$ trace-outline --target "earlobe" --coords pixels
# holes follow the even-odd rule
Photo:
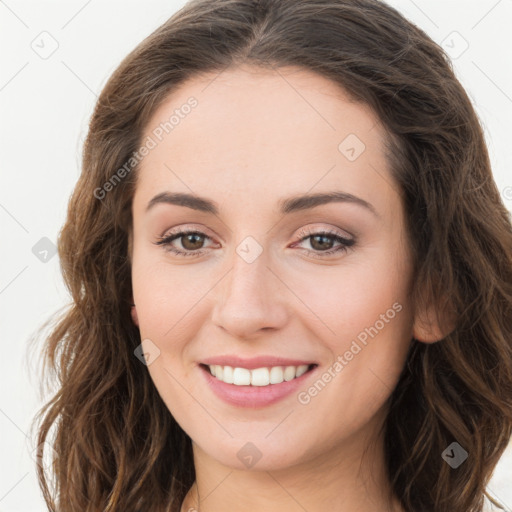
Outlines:
[[[424,308],[419,312],[415,316],[413,324],[413,331],[412,336],[417,340],[424,343],[434,343],[441,340],[451,333],[455,329],[456,321],[456,315],[447,305],[442,309],[442,314],[431,305]]]
[[[444,337],[441,333],[440,329],[435,325],[429,324],[427,320],[421,319],[415,319],[413,326],[413,332],[412,337],[417,340],[424,343],[434,343],[441,340]]]

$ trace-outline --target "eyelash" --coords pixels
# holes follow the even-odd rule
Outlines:
[[[310,255],[317,258],[323,258],[332,254],[345,252],[355,244],[355,239],[348,239],[341,236],[334,231],[324,231],[314,232],[304,228],[299,234],[299,240],[293,244],[300,243],[314,236],[322,236],[330,238],[335,242],[339,242],[341,245],[335,248],[324,251],[318,251],[306,249],[306,252]],[[166,250],[179,256],[190,257],[194,257],[202,255],[206,250],[201,249],[193,251],[183,251],[175,248],[170,244],[176,239],[182,238],[188,235],[198,235],[210,238],[203,232],[194,230],[172,232],[166,236],[159,237],[155,245],[161,245]]]

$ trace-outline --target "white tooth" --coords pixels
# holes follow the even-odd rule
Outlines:
[[[302,375],[307,371],[309,366],[307,365],[301,365],[297,367],[296,373],[296,377],[300,377]]]
[[[295,378],[296,367],[294,366],[287,366],[284,371],[284,379],[285,381],[289,381]]]
[[[250,385],[251,379],[251,374],[250,370],[243,368],[242,368],[237,367],[233,369],[233,384],[238,385]]]
[[[251,385],[256,386],[267,386],[270,382],[269,372],[268,368],[260,368],[251,370]]]
[[[225,383],[239,385],[266,386],[270,384],[278,384],[284,381],[289,381],[301,376],[308,370],[309,365],[301,365],[297,367],[293,366],[281,367],[277,366],[268,368],[264,367],[252,370],[244,368],[218,365],[209,366],[211,374]]]
[[[233,384],[233,368],[229,366],[225,366],[223,370],[223,380],[224,382],[229,384]]]
[[[283,382],[284,380],[283,370],[282,367],[277,367],[277,366],[271,368],[269,378],[270,376],[270,384],[278,384]]]

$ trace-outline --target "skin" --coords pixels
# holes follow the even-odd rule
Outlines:
[[[386,402],[399,378],[412,337],[425,342],[434,342],[442,335],[434,324],[421,321],[431,313],[415,311],[409,299],[413,275],[401,201],[384,153],[385,130],[368,106],[353,102],[335,83],[298,67],[271,71],[242,67],[190,79],[166,99],[146,126],[145,138],[193,95],[199,104],[142,160],[132,207],[131,257],[134,302],[133,321],[139,326],[142,340],[149,339],[160,352],[146,369],[168,409],[193,442],[196,483],[187,496],[181,510],[220,511],[294,511],[378,512],[402,510],[396,501],[389,506],[383,497],[388,487],[380,429],[387,414]],[[323,389],[306,404],[299,403],[296,392],[273,405],[253,410],[223,403],[208,387],[197,363],[207,357],[228,354],[249,357],[265,354],[315,361],[320,365],[299,390],[307,390],[350,346],[364,329],[374,325],[396,302],[402,307]],[[371,204],[376,212],[352,202],[335,202],[287,214],[279,213],[279,201],[293,195],[336,191],[350,193]],[[150,200],[162,192],[194,193],[217,203],[218,215],[162,202],[145,211]],[[172,241],[172,246],[183,251],[204,251],[199,256],[181,257],[154,243],[173,228],[200,230],[207,236],[191,242],[184,237]],[[327,230],[357,241],[346,250],[325,257],[309,235]],[[365,145],[364,151],[352,162],[337,147],[350,134],[355,134]],[[250,235],[264,250],[251,264],[237,254],[236,247]],[[263,454],[249,470],[236,455],[249,440]],[[324,251],[341,246],[328,237]]]

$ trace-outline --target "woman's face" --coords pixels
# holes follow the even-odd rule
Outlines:
[[[147,126],[142,140],[146,146],[133,203],[132,279],[136,315],[151,378],[170,412],[193,441],[197,453],[226,466],[238,468],[276,469],[351,452],[381,424],[386,414],[385,402],[397,383],[415,327],[409,297],[412,270],[400,198],[385,157],[384,130],[368,107],[353,102],[332,81],[298,68],[282,68],[275,72],[237,68],[187,81],[160,106]],[[216,363],[214,377],[206,365]]]

